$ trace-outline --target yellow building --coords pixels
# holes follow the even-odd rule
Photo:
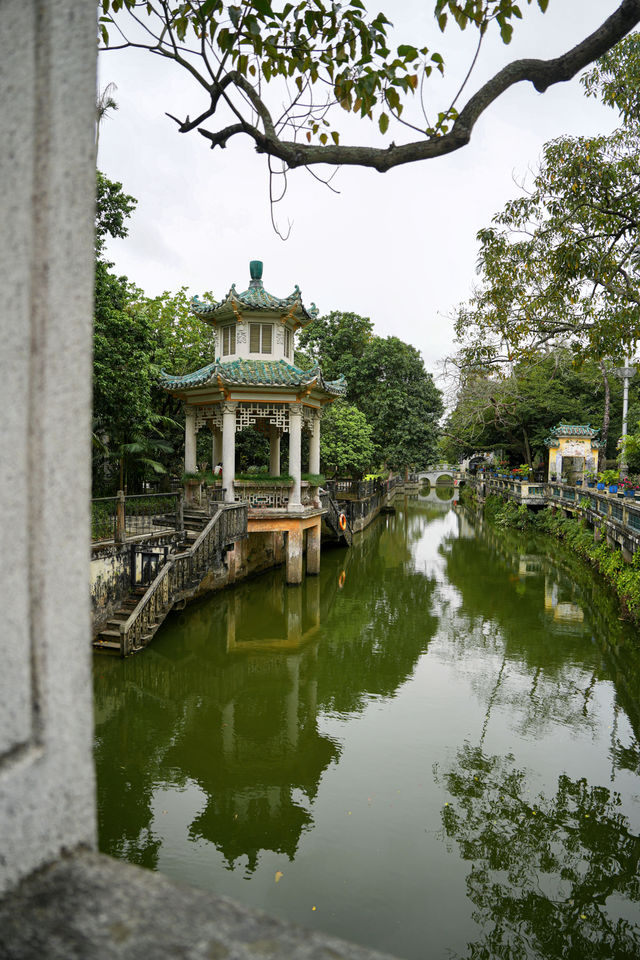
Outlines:
[[[566,477],[571,482],[582,479],[586,471],[598,472],[599,442],[596,438],[599,430],[592,428],[589,424],[579,425],[560,424],[551,430],[545,442],[549,449],[549,456],[548,479]]]

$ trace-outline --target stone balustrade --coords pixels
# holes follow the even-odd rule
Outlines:
[[[498,495],[532,507],[554,506],[564,511],[566,515],[583,517],[593,529],[596,541],[605,536],[610,545],[616,544],[620,546],[625,560],[630,561],[640,546],[640,497],[639,492],[632,496],[590,486],[553,482],[537,482],[526,479],[465,475],[462,481],[476,488],[482,500],[491,495]]]

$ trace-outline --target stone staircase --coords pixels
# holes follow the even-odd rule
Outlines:
[[[220,506],[212,518],[204,509],[190,507],[184,511],[184,537],[157,572],[153,583],[135,586],[94,639],[93,648],[97,652],[119,656],[125,656],[147,646],[176,602],[189,596],[198,585],[221,548],[229,546],[247,535],[247,506],[238,504],[225,507]]]

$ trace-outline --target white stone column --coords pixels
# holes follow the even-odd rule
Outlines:
[[[195,411],[194,407],[185,406],[185,455],[184,464],[185,472],[192,473],[196,473],[196,442]]]
[[[213,439],[212,437],[212,470],[215,471],[217,464],[222,462],[222,434],[219,428],[215,424],[212,428]]]
[[[321,411],[314,411],[311,429],[309,456],[309,474],[320,474],[320,423]]]
[[[289,407],[289,472],[293,479],[293,487],[290,495],[289,504],[289,510],[298,510],[301,506],[301,444],[302,410],[300,403],[291,403]]]
[[[225,490],[225,502],[234,502],[235,455],[235,443],[236,413],[237,403],[228,401],[223,404],[222,456],[223,470],[223,486]]]
[[[280,447],[281,433],[279,428],[272,424],[269,429],[270,441],[270,474],[273,476],[280,476]]]

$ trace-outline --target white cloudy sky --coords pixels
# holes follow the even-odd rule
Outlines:
[[[277,296],[287,296],[298,282],[305,302],[315,301],[322,313],[341,308],[371,317],[378,335],[397,335],[418,347],[432,372],[452,347],[451,311],[471,292],[477,251],[476,234],[518,189],[513,182],[536,164],[543,142],[564,134],[592,134],[613,129],[616,115],[583,95],[578,80],[551,88],[544,96],[523,85],[502,97],[478,122],[470,145],[453,155],[382,173],[354,168],[340,170],[333,181],[337,196],[302,170],[290,174],[288,194],[275,213],[281,225],[294,222],[288,241],[279,240],[270,223],[266,160],[255,153],[248,139],[235,138],[225,150],[211,151],[197,132],[181,136],[164,112],[196,115],[192,86],[180,70],[143,52],[125,51],[101,55],[99,86],[115,81],[118,110],[101,126],[99,167],[139,200],[127,239],[112,242],[107,253],[118,269],[152,296],[185,285],[195,294],[211,289],[218,298],[235,282],[240,290],[248,285],[248,260],[263,259],[265,287]],[[469,86],[469,93],[510,59],[526,56],[553,57],[582,39],[618,6],[616,0],[552,0],[545,15],[523,3],[524,21],[510,46],[488,42]],[[432,18],[433,0],[377,0],[394,22],[396,42],[416,42],[448,54],[448,77],[434,85],[444,93],[466,70],[474,37],[453,30],[442,38]],[[354,134],[373,142],[370,124],[352,121]],[[392,138],[401,143],[403,133],[394,129]]]

